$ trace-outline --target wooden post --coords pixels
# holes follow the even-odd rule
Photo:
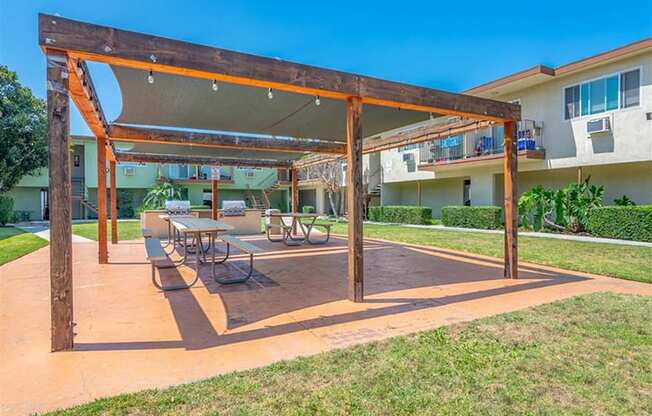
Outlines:
[[[298,212],[298,177],[296,168],[292,167],[291,170],[291,211],[294,213]],[[296,221],[294,218],[292,221],[292,234],[297,234],[297,226]]]
[[[117,211],[117,200],[116,177],[116,162],[112,160],[109,162],[110,168],[110,206],[111,228],[111,241],[113,245],[118,243]]]
[[[106,191],[106,139],[103,137],[96,137],[97,149],[97,197],[98,219],[98,260],[99,264],[108,264],[107,226],[107,214]]]
[[[362,111],[362,102],[360,97],[350,97],[347,101],[346,129],[347,133],[347,169],[346,182],[348,221],[348,299],[354,302],[362,302],[364,297],[363,260],[363,207],[362,152],[363,144],[361,115]]]
[[[577,168],[577,183],[580,184],[583,182],[583,175],[582,168],[581,166]]]
[[[504,231],[504,278],[518,279],[517,233],[518,231],[517,198],[517,149],[515,137],[515,122],[504,122],[504,220],[505,224]]]
[[[211,217],[214,221],[218,219],[218,180],[216,179],[212,179],[211,182]]]
[[[47,50],[46,54],[47,66],[47,103],[48,125],[49,173],[50,268],[51,290],[51,351],[71,350],[73,346],[73,298],[72,275],[72,239],[71,216],[71,188],[69,122],[69,103],[67,57],[65,53]]]
[[[421,206],[422,204],[422,195],[421,182],[419,181],[417,181],[417,206]]]

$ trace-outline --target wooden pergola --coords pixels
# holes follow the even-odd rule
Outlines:
[[[513,104],[421,87],[189,43],[41,14],[39,18],[39,43],[46,55],[49,140],[51,323],[51,351],[70,350],[73,346],[73,309],[69,110],[69,97],[73,100],[97,141],[98,183],[98,263],[108,263],[106,180],[107,159],[109,164],[112,242],[117,243],[115,170],[117,161],[277,167],[292,169],[292,209],[297,210],[296,157],[269,156],[274,153],[345,155],[347,164],[346,187],[348,215],[348,298],[355,302],[363,302],[363,188],[362,175],[363,133],[363,107],[368,106],[370,115],[381,114],[378,109],[389,108],[401,112],[462,116],[466,119],[504,124],[505,232],[504,277],[517,279],[516,145],[514,124],[520,120],[520,106]],[[345,103],[345,140],[339,142],[311,136],[278,138],[199,132],[192,129],[166,129],[117,125],[106,120],[85,61],[92,61],[130,69],[204,80],[243,87],[253,87],[277,91]],[[194,155],[190,156],[114,151],[113,142],[122,142],[199,147],[207,152],[239,150],[253,152],[251,159]],[[216,207],[217,181],[213,181],[214,216]],[[386,143],[377,150],[390,148]]]

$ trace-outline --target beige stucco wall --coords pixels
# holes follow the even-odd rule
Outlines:
[[[646,112],[652,112],[652,51],[648,53],[567,76],[555,77],[544,83],[506,95],[491,97],[500,100],[521,99],[522,119],[531,119],[543,122],[544,145],[546,150],[547,168],[559,168],[575,166],[629,162],[634,161],[652,160],[652,121],[646,119]],[[584,81],[637,68],[641,68],[641,106],[572,119],[564,121],[563,106],[563,88]],[[586,131],[586,121],[604,116],[609,114],[612,118],[612,133],[588,138]]]
[[[614,199],[626,195],[638,204],[652,204],[652,162],[639,162],[623,164],[583,167],[582,172],[584,178],[591,176],[591,183],[605,186],[605,204],[612,205]],[[559,189],[570,183],[577,181],[577,168],[567,168],[555,170],[553,174],[549,171],[520,172],[518,178],[518,196],[540,184],[548,188]],[[500,205],[504,196],[502,181],[504,177],[500,174],[495,177],[496,188],[495,193],[495,204]]]
[[[435,179],[418,181],[421,185],[421,205],[432,208],[434,218],[439,218],[441,213],[441,208],[446,206],[463,204],[463,178]],[[417,182],[397,182],[393,183],[385,183],[383,186],[382,201],[383,205],[418,205],[418,199]]]

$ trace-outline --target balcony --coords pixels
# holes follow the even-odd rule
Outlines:
[[[206,184],[210,183],[212,178],[211,173],[211,167],[209,166],[169,165],[168,178],[174,182],[180,184]],[[226,183],[233,183],[233,167],[221,167],[219,181]]]
[[[479,164],[501,164],[503,149],[503,134],[504,130],[502,124],[492,127],[419,144],[419,161],[418,170],[431,171],[445,169],[451,169]],[[531,120],[523,120],[517,124],[517,143],[519,160],[543,160],[545,156],[543,137],[543,128],[542,123]]]

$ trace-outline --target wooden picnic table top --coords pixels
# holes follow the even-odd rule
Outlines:
[[[234,229],[233,226],[225,223],[213,220],[209,218],[185,217],[181,218],[177,217],[169,219],[174,227],[181,232],[211,232],[230,231]]]
[[[160,214],[158,217],[163,220],[167,221],[171,219],[170,218],[174,219],[177,218],[196,218],[199,216],[197,215],[190,214],[186,215],[187,214],[180,215]]]

